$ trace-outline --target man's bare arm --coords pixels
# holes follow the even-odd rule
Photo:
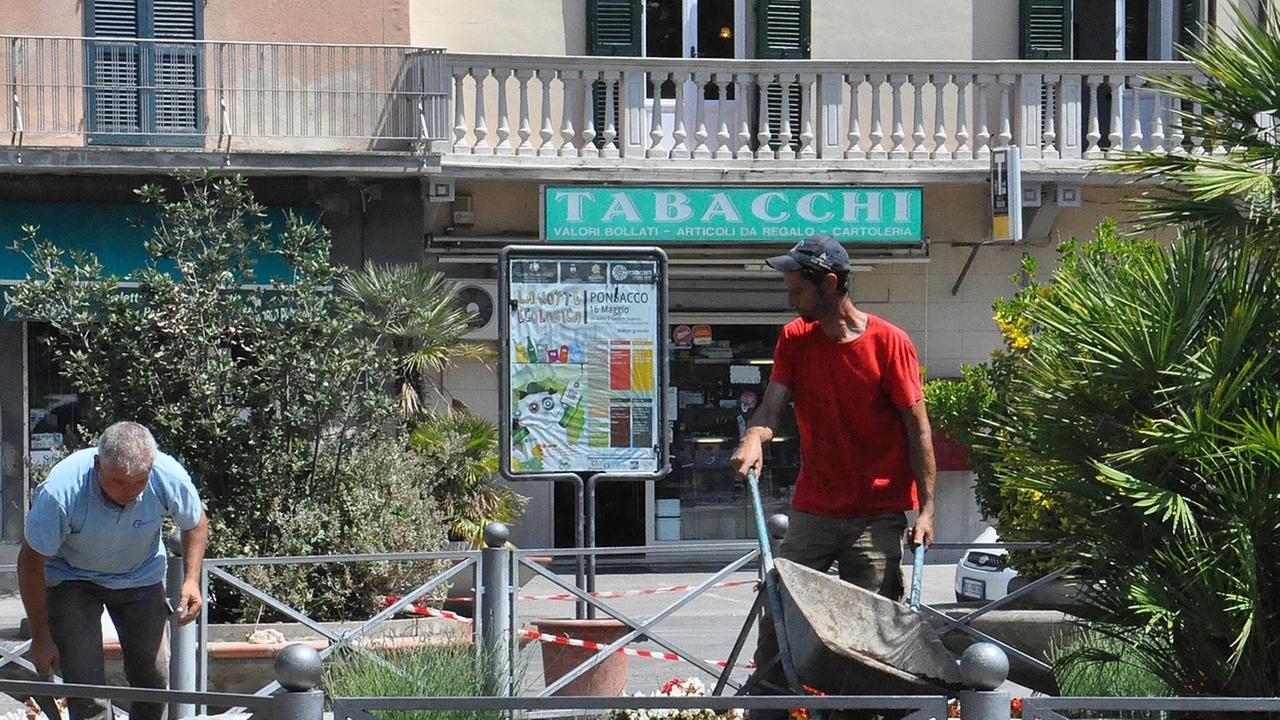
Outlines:
[[[204,556],[208,545],[209,533],[207,516],[203,512],[197,525],[183,533],[183,550],[184,580],[177,609],[180,623],[185,624],[190,622],[198,616],[203,604],[203,599],[200,593],[200,575]]]
[[[744,480],[749,470],[759,473],[762,467],[764,444],[772,440],[784,414],[789,406],[792,398],[792,392],[789,387],[776,382],[770,382],[766,389],[760,404],[748,423],[748,427],[741,442],[730,461],[740,480]]]
[[[934,531],[936,467],[930,426],[923,399],[908,408],[900,410],[907,437],[911,464],[916,483],[920,506],[919,516],[911,532],[911,541],[913,545],[923,544],[927,547],[934,542]]]
[[[19,590],[29,624],[32,637],[32,644],[28,654],[40,677],[45,677],[57,661],[58,653],[52,638],[47,608],[47,591],[44,569],[49,557],[40,554],[30,547],[24,539],[19,551],[17,567]]]

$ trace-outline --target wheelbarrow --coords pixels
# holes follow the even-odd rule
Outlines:
[[[812,691],[833,695],[937,694],[962,688],[958,662],[919,613],[924,547],[916,547],[909,606],[784,559],[773,560],[757,479],[753,471],[747,477],[765,573],[765,588],[774,617],[780,651],[780,659],[792,693],[801,694]]]

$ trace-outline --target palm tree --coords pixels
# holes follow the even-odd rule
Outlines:
[[[1149,78],[1146,82],[1166,95],[1173,109],[1178,134],[1185,138],[1181,147],[1167,153],[1128,151],[1109,165],[1109,169],[1168,181],[1141,199],[1141,222],[1148,226],[1191,226],[1205,228],[1214,236],[1241,235],[1270,250],[1280,247],[1280,208],[1277,204],[1277,191],[1280,184],[1280,32],[1280,15],[1270,13],[1260,24],[1251,21],[1236,11],[1236,29],[1229,33],[1210,28],[1206,43],[1182,51],[1196,67],[1196,74]]]
[[[1177,694],[1272,695],[1280,666],[1280,585],[1272,570],[1280,558],[1280,409],[1280,338],[1280,282],[1247,243],[1196,231],[1167,249],[1150,243],[1133,252],[1115,241],[1081,246],[1068,255],[1049,283],[1028,289],[1022,311],[1032,338],[983,418],[991,432],[976,450],[990,459],[991,474],[979,480],[1013,496],[1000,517],[1003,538],[1053,542],[1060,560],[1076,565],[1085,606],[1080,610],[1096,630],[1132,646],[1147,667]]]
[[[430,372],[443,370],[453,359],[466,358],[482,359],[492,357],[493,352],[483,345],[463,342],[472,316],[454,301],[455,284],[439,273],[429,271],[417,265],[383,265],[369,264],[363,271],[345,276],[339,283],[339,292],[355,300],[365,315],[364,325],[396,359],[394,380],[402,414],[407,420],[419,417],[427,411],[425,397],[430,384]]]
[[[1166,153],[1129,151],[1108,167],[1161,183],[1141,200],[1138,227],[1176,227],[1181,238],[1167,249],[1094,253],[1086,247],[1067,257],[1051,282],[1026,291],[1020,308],[1030,339],[986,416],[985,453],[993,465],[992,477],[981,480],[1022,499],[1004,508],[1017,513],[1004,537],[1055,541],[1061,554],[1078,566],[1091,627],[1134,647],[1146,666],[1179,694],[1273,695],[1280,670],[1280,586],[1272,572],[1280,557],[1280,368],[1274,358],[1280,350],[1280,288],[1275,267],[1280,245],[1280,148],[1274,123],[1280,111],[1280,19],[1273,16],[1258,24],[1239,16],[1233,32],[1210,31],[1205,45],[1183,50],[1196,67],[1195,74],[1149,81],[1169,98],[1184,144]]]
[[[450,540],[465,541],[483,547],[483,529],[490,522],[512,523],[520,516],[528,502],[527,498],[496,482],[498,467],[499,430],[495,424],[461,407],[450,412],[433,414],[423,419],[410,433],[409,446],[426,456],[438,470],[432,480],[432,492],[440,512],[444,515]]]

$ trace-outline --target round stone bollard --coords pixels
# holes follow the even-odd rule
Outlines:
[[[310,646],[302,643],[293,643],[280,650],[275,657],[274,666],[277,681],[287,692],[272,696],[272,720],[321,720],[324,712],[324,692],[318,689],[323,670],[323,664],[319,652]]]
[[[1009,668],[1008,657],[1000,647],[990,642],[978,642],[965,649],[960,661],[961,680],[972,690],[961,691],[958,695],[962,720],[1010,720],[1010,696],[1007,690],[997,690],[1007,679]]]
[[[779,512],[768,517],[766,521],[766,529],[772,539],[781,539],[787,532],[789,525],[789,517],[785,514]]]

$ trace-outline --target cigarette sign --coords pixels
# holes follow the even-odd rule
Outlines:
[[[543,188],[543,238],[549,242],[793,242],[813,234],[827,233],[846,243],[885,244],[918,244],[923,240],[921,187],[662,187],[640,186],[618,187],[548,186]]]

